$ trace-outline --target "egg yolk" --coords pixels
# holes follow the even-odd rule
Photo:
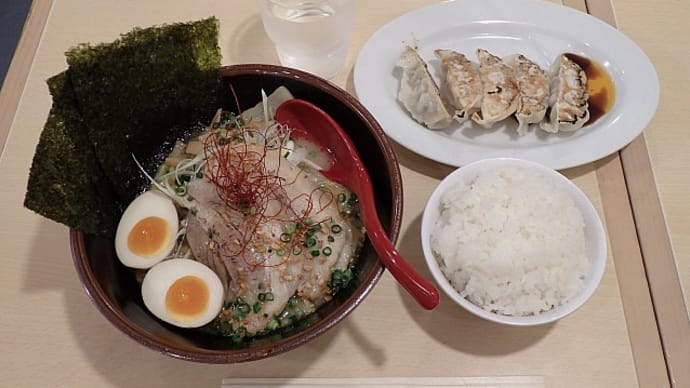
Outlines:
[[[166,294],[165,304],[168,311],[172,314],[185,317],[195,317],[205,312],[207,308],[209,300],[209,289],[205,282],[197,276],[188,275],[177,279],[169,288]]]
[[[168,224],[163,218],[152,216],[140,220],[131,230],[128,237],[128,247],[131,252],[142,257],[152,257],[155,255],[168,244],[170,237],[170,229]]]

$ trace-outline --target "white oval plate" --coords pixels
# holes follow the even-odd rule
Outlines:
[[[650,60],[640,48],[622,33],[596,18],[571,8],[537,0],[455,0],[421,8],[399,17],[380,28],[366,43],[358,56],[354,69],[354,85],[358,99],[369,109],[392,139],[409,149],[432,160],[455,166],[461,166],[480,159],[492,157],[511,157],[531,160],[558,169],[582,165],[604,157],[622,148],[639,135],[654,115],[659,101],[659,86],[656,72]],[[616,91],[615,104],[609,112],[593,123],[575,132],[550,134],[533,126],[527,135],[518,137],[515,120],[506,120],[490,130],[483,129],[473,123],[456,124],[441,131],[430,130],[417,123],[396,100],[401,75],[396,63],[406,44],[416,45],[420,54],[429,65],[429,71],[439,84],[440,66],[433,54],[435,48],[448,48],[464,53],[474,60],[476,48],[484,48],[499,56],[522,53],[547,69],[560,53],[568,52],[591,58],[607,70],[615,83]]]

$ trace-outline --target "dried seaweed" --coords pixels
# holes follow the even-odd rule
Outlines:
[[[217,44],[218,22],[214,17],[193,23],[179,23],[156,28],[136,29],[112,43],[94,46],[82,45],[66,52],[75,94],[98,159],[120,198],[127,204],[146,187],[147,182],[134,163],[132,155],[143,162],[149,173],[153,172],[162,152],[161,145],[171,147],[175,138],[182,137],[189,126],[212,115],[215,109],[219,82],[217,70],[220,65],[220,56]]]
[[[219,85],[218,69],[221,59],[218,44],[218,19],[211,18],[195,22],[174,24],[133,30],[111,43],[94,45],[82,44],[66,52],[69,69],[47,81],[54,101],[35,152],[25,199],[25,206],[44,216],[85,232],[107,236],[112,235],[123,204],[127,204],[149,184],[136,165],[133,156],[142,162],[148,172],[153,173],[164,154],[178,138],[186,138],[195,124],[210,117],[217,104]]]
[[[47,82],[53,99],[53,105],[41,134],[29,175],[28,188],[24,203],[24,206],[46,217],[61,223],[76,227],[88,233],[100,235],[108,235],[113,233],[116,227],[119,208],[117,201],[107,199],[112,196],[109,192],[109,185],[98,164],[78,109],[67,71],[50,78]]]

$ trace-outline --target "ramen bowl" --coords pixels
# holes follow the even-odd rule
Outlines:
[[[113,240],[91,235],[71,229],[70,240],[75,267],[87,293],[97,308],[109,322],[125,334],[150,349],[177,358],[202,363],[234,363],[256,360],[276,355],[296,348],[320,336],[341,321],[363,301],[382,275],[384,268],[368,240],[364,243],[353,270],[354,274],[352,284],[306,318],[269,336],[238,344],[230,337],[212,335],[200,329],[183,329],[166,324],[149,312],[142,301],[141,288],[134,271],[123,266],[116,256]],[[308,73],[280,66],[251,64],[222,67],[219,71],[224,85],[228,85],[225,95],[221,97],[221,106],[230,111],[245,110],[260,102],[262,89],[268,94],[280,86],[286,86],[295,97],[310,101],[332,116],[345,130],[354,143],[374,183],[377,211],[389,237],[395,242],[399,233],[402,217],[402,184],[400,172],[395,155],[382,129],[371,114],[350,94],[330,82]]]

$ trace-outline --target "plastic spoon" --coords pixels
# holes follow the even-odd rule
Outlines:
[[[291,127],[293,136],[305,138],[324,148],[332,159],[330,168],[320,171],[328,178],[346,186],[355,192],[359,199],[360,208],[369,239],[384,265],[392,275],[423,308],[430,309],[436,307],[439,301],[439,292],[434,286],[415,271],[401,256],[387,236],[381,224],[376,211],[372,185],[367,171],[350,139],[336,121],[321,109],[306,101],[298,99],[291,99],[281,104],[276,111],[276,121],[286,124]]]

